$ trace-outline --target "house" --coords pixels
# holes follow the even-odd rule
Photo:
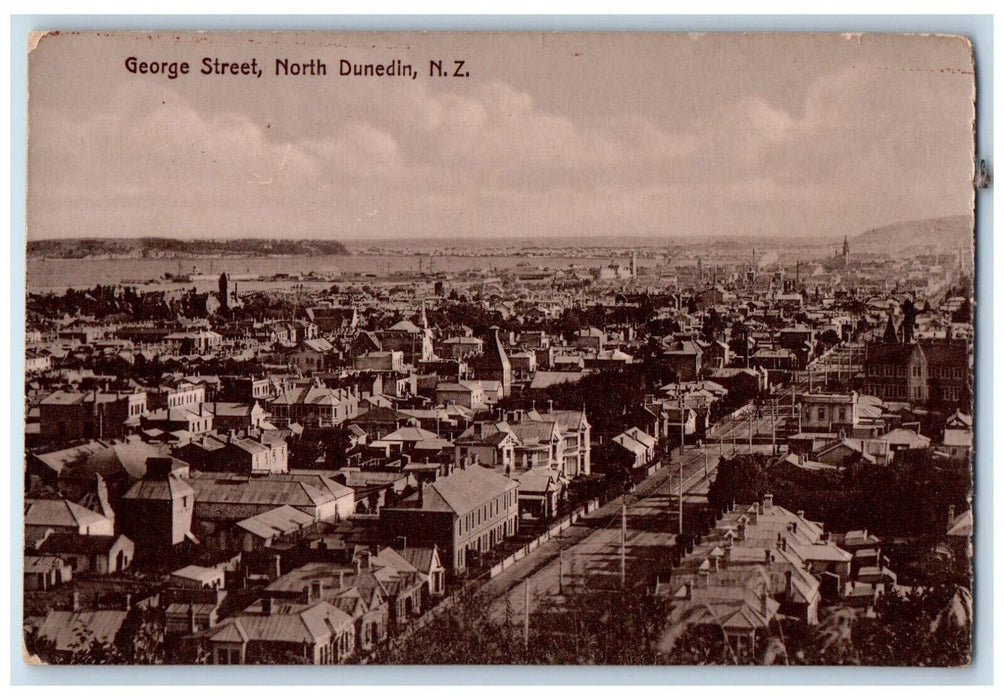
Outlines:
[[[220,625],[205,632],[204,637],[209,646],[211,663],[218,665],[303,663],[315,665],[341,663],[355,652],[355,628],[352,617],[328,602],[321,601],[305,604],[273,601],[268,597],[259,604],[223,621]]]
[[[404,371],[404,353],[398,349],[393,351],[374,351],[359,355],[354,360],[353,367],[358,370],[366,370],[384,372],[400,372]]]
[[[703,351],[695,341],[689,340],[673,341],[660,357],[660,361],[669,371],[673,372],[679,381],[695,381],[700,379],[703,363]]]
[[[359,412],[359,395],[355,387],[331,389],[315,383],[305,387],[287,387],[268,405],[276,425],[287,425],[294,422],[305,427],[334,427],[357,416]]]
[[[478,357],[482,355],[484,347],[484,341],[480,338],[457,336],[438,342],[438,353],[441,357],[459,360],[465,360],[472,357]]]
[[[454,441],[455,465],[476,461],[482,465],[496,469],[509,476],[516,465],[515,451],[520,442],[508,424],[503,421],[480,421],[471,426]]]
[[[50,610],[36,632],[37,639],[51,645],[55,651],[67,653],[81,652],[90,647],[98,647],[114,643],[129,613],[124,610]]]
[[[972,448],[973,437],[972,424],[972,417],[958,410],[946,420],[942,443],[951,458],[968,458]]]
[[[560,474],[557,470],[537,468],[518,473],[513,477],[519,485],[518,493],[519,509],[520,518],[525,519],[547,521],[557,516],[560,498],[564,492],[565,484]]]
[[[323,338],[311,338],[303,340],[293,349],[286,353],[287,362],[292,366],[304,372],[323,371],[330,366],[335,354],[335,348],[329,341]]]
[[[72,580],[72,568],[62,557],[32,554],[25,554],[23,561],[23,573],[24,591],[45,591]]]
[[[611,439],[611,443],[619,447],[625,453],[625,457],[616,461],[623,464],[630,469],[636,469],[644,466],[650,459],[649,450],[644,444],[625,433],[622,433]]]
[[[213,429],[225,432],[230,430],[243,431],[259,428],[267,421],[268,413],[256,399],[249,402],[213,402],[205,404],[205,408],[213,417]]]
[[[799,425],[800,431],[811,432],[822,432],[827,433],[844,431],[847,435],[860,423],[858,395],[856,391],[850,394],[816,393],[799,395],[798,400],[800,407]]]
[[[457,405],[476,410],[485,408],[486,404],[484,391],[480,382],[472,381],[464,381],[460,382],[441,382],[436,385],[435,400],[438,405]]]
[[[315,522],[314,518],[293,506],[282,505],[234,523],[230,536],[231,542],[229,549],[235,549],[245,552],[251,552],[294,540],[306,533]]]
[[[112,574],[123,571],[128,568],[134,558],[135,548],[133,541],[123,535],[104,535],[90,536],[73,533],[57,533],[50,535],[37,546],[38,553],[45,556],[58,557],[67,563],[74,573]]]
[[[288,449],[283,438],[274,434],[279,431],[260,431],[256,437],[238,435],[233,429],[224,436],[212,434],[198,437],[185,444],[175,448],[172,454],[186,462],[194,469],[205,472],[221,472],[233,474],[258,475],[286,473],[288,469]]]
[[[391,593],[385,584],[386,578],[382,580],[376,576],[372,563],[372,554],[367,550],[358,552],[350,561],[313,561],[287,572],[270,583],[265,590],[266,598],[260,603],[267,605],[270,599],[273,606],[282,602],[296,602],[302,604],[324,601],[333,605],[348,615],[353,621],[356,645],[359,651],[364,652],[386,639],[390,633],[391,621]]]
[[[214,416],[205,404],[200,403],[196,406],[190,407],[185,406],[179,407],[157,409],[148,413],[141,418],[142,425],[145,430],[157,429],[166,433],[173,433],[181,431],[195,435],[206,433],[212,431],[214,427]]]
[[[424,596],[423,607],[429,607],[433,602],[446,594],[446,570],[440,560],[438,548],[434,546],[428,547],[406,547],[400,550],[400,554],[422,575],[426,585]]]
[[[207,567],[196,565],[189,565],[171,572],[169,579],[169,585],[180,588],[211,589],[221,589],[225,588],[224,582],[225,576],[223,567]]]
[[[99,392],[95,391],[81,392],[59,390],[45,397],[39,404],[39,427],[41,436],[48,440],[66,440],[121,437],[133,431],[139,426],[140,418],[147,410],[147,396],[145,392]]]
[[[110,536],[114,534],[115,526],[114,518],[91,510],[66,499],[44,499],[26,498],[24,504],[24,516],[25,536],[27,542],[38,540],[48,532],[59,534],[75,534],[83,536]]]
[[[473,464],[456,469],[449,475],[423,485],[418,500],[411,507],[383,508],[380,513],[381,529],[392,541],[399,537],[405,538],[409,545],[434,546],[446,554],[444,565],[454,573],[462,572],[483,553],[489,551],[500,542],[516,533],[518,526],[518,482],[479,465]]]
[[[195,503],[192,519],[195,535],[224,550],[231,545],[230,537],[235,524],[283,505],[291,506],[311,517],[315,521],[334,521],[346,518],[355,512],[354,490],[320,474],[272,474],[253,478],[202,474],[189,479],[187,483],[194,493]]]

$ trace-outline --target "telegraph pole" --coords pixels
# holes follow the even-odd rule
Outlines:
[[[680,450],[681,464],[682,462],[685,444],[685,399],[682,393],[682,389],[681,388],[680,403]]]
[[[777,455],[776,440],[775,415],[776,411],[776,404],[772,399],[771,404],[771,428],[772,450],[772,455]]]
[[[683,533],[683,462],[681,458],[678,488],[679,509],[678,512],[678,533]]]
[[[626,504],[622,502],[621,525],[621,537],[620,560],[620,581],[622,589],[626,588]]]
[[[523,622],[524,642],[524,648],[527,649],[529,640],[529,578],[524,579],[524,618]]]
[[[559,548],[559,587],[558,589],[559,595],[563,595],[563,548]]]

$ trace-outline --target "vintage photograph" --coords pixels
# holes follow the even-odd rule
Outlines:
[[[23,653],[28,664],[719,665],[961,667],[973,658],[973,432],[975,67],[970,40],[950,35],[748,33],[284,32],[48,32],[29,40],[24,411]]]

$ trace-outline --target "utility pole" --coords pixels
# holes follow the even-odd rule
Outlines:
[[[524,579],[524,613],[523,628],[524,636],[524,648],[528,650],[529,634],[529,578]]]
[[[681,463],[682,463],[685,444],[685,399],[681,388],[680,403],[680,453]]]
[[[563,595],[563,548],[559,548],[559,586],[558,591],[559,595]]]
[[[776,456],[777,452],[776,443],[776,433],[775,422],[776,406],[775,402],[771,399],[771,429],[772,451],[772,455]]]
[[[620,581],[622,589],[626,588],[626,504],[622,502],[621,525],[621,537],[620,560]]]
[[[677,523],[680,527],[679,533],[683,534],[684,528],[684,462],[682,458],[680,461],[680,487],[677,491],[677,495],[680,497],[679,523]]]

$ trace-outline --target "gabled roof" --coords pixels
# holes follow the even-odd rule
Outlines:
[[[108,522],[108,518],[66,499],[55,500],[41,499],[25,499],[24,514],[24,525],[82,528]]]
[[[91,610],[75,612],[69,611],[53,610],[48,613],[38,630],[38,637],[53,643],[57,651],[71,651],[84,648],[92,642],[100,645],[113,643],[128,613],[126,611],[112,610]]]
[[[287,505],[283,505],[276,508],[269,510],[236,523],[236,527],[240,528],[265,539],[275,536],[279,536],[296,531],[313,523],[313,518],[294,507]]]
[[[121,539],[129,540],[123,535],[114,536],[110,535],[97,536],[74,533],[52,533],[38,547],[39,552],[45,554],[108,554],[114,545]]]

